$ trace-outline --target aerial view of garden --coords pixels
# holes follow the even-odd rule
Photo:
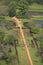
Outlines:
[[[0,0],[0,65],[43,65],[43,0]]]

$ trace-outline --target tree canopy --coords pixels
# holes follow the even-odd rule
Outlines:
[[[25,16],[27,17],[26,13],[27,14],[29,13],[27,12],[29,8],[27,7],[33,3],[43,4],[43,0],[0,0],[0,5],[1,5],[0,8],[0,15],[6,15],[13,16],[24,17],[22,16],[26,17]],[[3,4],[1,4],[1,3],[2,3]]]

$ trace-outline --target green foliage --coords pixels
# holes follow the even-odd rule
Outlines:
[[[39,4],[43,4],[43,0],[37,0],[35,1]]]
[[[16,14],[16,2],[11,2],[9,5],[9,16],[15,16]]]
[[[0,15],[0,20],[6,20],[5,19],[5,17],[1,16]],[[0,21],[0,22],[1,22],[2,21]]]
[[[32,28],[31,30],[32,32],[37,34],[39,32],[39,28]]]
[[[18,4],[19,14],[18,16],[25,17],[25,13],[27,12],[28,4],[29,3],[25,0],[21,1],[23,0],[19,0]]]
[[[29,19],[28,9],[29,11],[29,5],[33,3],[34,2],[41,4],[43,4],[43,0],[3,0],[1,1],[0,2],[3,4],[0,4],[1,5],[0,8],[0,15],[8,15],[12,17],[15,16],[24,18],[22,17],[28,17]],[[33,6],[33,8],[34,8],[34,7]]]
[[[12,20],[6,20],[5,17],[1,16],[0,17],[0,27],[7,30],[13,29],[16,25],[16,23]]]
[[[5,36],[4,40],[6,44],[14,45],[18,39],[16,39],[18,38],[13,35],[9,35],[9,34]]]
[[[6,8],[7,9],[7,7],[8,7],[8,12],[5,15],[8,13],[8,15],[12,17],[12,16],[24,17],[26,12],[27,12],[27,9],[29,4],[28,2],[28,0],[26,1],[26,0],[4,0],[4,5]],[[2,12],[3,14],[0,15],[4,15],[4,10],[5,10],[6,13],[6,10],[4,9],[4,10],[1,10],[0,14]],[[19,10],[19,12],[16,12],[17,10]],[[1,7],[2,9],[4,8]],[[8,6],[6,7],[6,6]]]
[[[28,28],[31,28],[31,26],[29,22],[24,22],[23,25]]]
[[[4,32],[0,30],[0,43],[3,43],[3,41],[5,34]]]
[[[19,63],[15,61],[18,61],[17,60],[16,51],[18,51],[14,48],[16,48],[16,44],[19,42],[17,42],[18,40],[17,35],[16,37],[15,33],[13,35],[13,32],[15,32],[14,30],[12,31],[13,30],[8,30],[7,27],[12,28],[15,24],[15,23],[11,18],[10,20],[8,16],[8,18],[3,16],[0,16],[0,54],[1,56],[0,57],[1,61],[0,59],[0,64],[3,65],[3,64],[6,65],[12,65],[13,64],[14,65],[15,63],[11,62],[14,61],[17,63],[15,64],[17,65]],[[1,55],[2,52],[3,55]],[[3,61],[4,59],[4,63]],[[5,30],[5,28],[6,28],[6,29]]]

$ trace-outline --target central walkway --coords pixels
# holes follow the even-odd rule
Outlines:
[[[20,26],[20,34],[21,32],[23,42],[27,52],[29,61],[30,61],[30,65],[34,65],[33,64],[30,54],[29,48],[27,46],[24,34],[22,27],[20,23],[22,21],[18,21],[20,20],[15,17],[12,18],[15,19],[18,25],[19,28]]]

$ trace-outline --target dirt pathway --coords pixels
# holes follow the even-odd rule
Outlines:
[[[30,52],[27,46],[26,41],[24,35],[24,31],[23,33],[22,27],[20,23],[21,21],[15,17],[12,18],[15,19],[18,25],[19,28],[20,26],[20,34],[21,32],[23,42],[27,52],[29,61],[30,61],[30,65],[33,65],[32,58],[31,60]]]

